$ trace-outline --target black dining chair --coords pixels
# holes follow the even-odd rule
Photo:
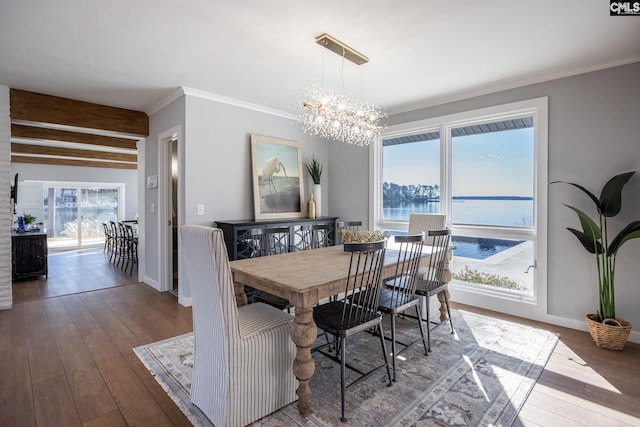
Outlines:
[[[125,252],[126,258],[125,272],[128,267],[129,269],[129,274],[132,274],[133,269],[134,265],[138,265],[138,237],[136,231],[133,226],[129,223],[124,223],[125,231],[125,244],[127,248]]]
[[[290,232],[289,227],[269,227],[271,228],[255,229],[251,233],[254,250],[254,256],[269,256],[281,254],[289,252],[291,248],[290,243]],[[249,301],[254,302],[261,302],[275,307],[281,310],[286,310],[290,312],[291,306],[288,300],[269,293],[248,287],[245,287],[245,292]]]
[[[330,237],[333,230],[333,224],[313,224],[311,227],[311,248],[315,249],[322,248],[330,246],[331,242]]]
[[[449,300],[447,294],[448,286],[448,282],[444,281],[444,276],[448,255],[451,233],[451,229],[442,229],[440,230],[430,230],[428,234],[432,239],[432,253],[429,259],[429,265],[425,268],[419,268],[416,280],[416,295],[425,297],[426,313],[428,351],[431,351],[430,342],[430,297],[443,292],[452,335],[455,332],[452,321]]]
[[[425,351],[428,355],[428,346],[422,323],[420,305],[420,296],[416,296],[416,279],[424,242],[424,233],[411,235],[395,236],[395,242],[400,246],[392,251],[388,250],[387,254],[397,255],[394,273],[389,280],[385,281],[383,288],[380,292],[378,309],[384,314],[390,315],[391,321],[391,329],[393,381],[396,381],[396,357],[401,353],[396,350],[397,344],[405,345],[403,351],[409,348],[411,344],[399,343],[396,338],[396,317],[413,307],[419,320],[418,324]]]
[[[349,243],[344,245],[344,251],[350,253],[351,258],[349,267],[348,276],[344,290],[346,296],[356,294],[360,296],[330,302],[316,306],[313,310],[313,318],[317,326],[325,332],[334,336],[337,341],[336,355],[321,352],[341,364],[340,374],[341,404],[341,421],[346,421],[345,414],[345,389],[358,383],[384,367],[386,367],[390,386],[392,381],[386,348],[381,326],[382,315],[378,310],[378,299],[381,286],[381,275],[384,262],[386,240],[366,243]],[[371,328],[378,329],[382,351],[385,363],[365,373],[346,362],[346,347],[347,337]],[[347,367],[361,375],[347,387],[345,384],[345,371]],[[315,350],[321,350],[322,346]]]
[[[104,240],[103,252],[106,252],[110,255],[112,251],[113,245],[113,240],[114,240],[110,225],[103,221],[102,226],[103,226]]]

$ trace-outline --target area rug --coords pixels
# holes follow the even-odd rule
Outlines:
[[[319,352],[313,353],[316,364],[315,374],[311,381],[313,413],[306,417],[300,416],[294,403],[252,424],[252,426],[329,426],[342,425],[365,426],[510,426],[514,420],[549,358],[558,340],[558,336],[550,332],[461,310],[452,310],[455,334],[451,334],[448,322],[434,328],[431,335],[432,352],[425,356],[422,342],[415,343],[397,357],[397,381],[389,388],[385,369],[346,390],[346,423],[340,423],[339,365]],[[189,399],[193,359],[193,334],[187,334],[135,348],[135,352],[159,383],[195,426],[211,426],[210,422]],[[347,347],[347,361],[363,370],[380,364],[383,360],[378,338],[364,331],[352,338]],[[397,319],[398,341],[411,342],[420,337],[416,321],[411,319]],[[348,370],[347,381],[355,379],[357,374]],[[388,319],[384,325],[390,337]],[[318,338],[317,345],[324,343],[324,338]]]

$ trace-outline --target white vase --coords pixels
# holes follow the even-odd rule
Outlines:
[[[321,185],[319,184],[314,184],[313,188],[313,192],[315,204],[316,216],[318,217],[322,216],[321,205]]]

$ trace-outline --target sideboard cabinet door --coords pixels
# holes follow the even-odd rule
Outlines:
[[[254,221],[250,220],[216,221],[213,225],[222,230],[228,254],[230,260],[243,259],[254,257],[255,255],[251,237],[252,230],[273,227],[289,227],[290,233],[290,243],[295,250],[301,239],[303,228],[317,224],[328,224],[332,226],[328,239],[330,244],[334,245],[336,241],[336,221],[338,217],[321,217],[313,219],[301,218],[289,219],[267,220]]]

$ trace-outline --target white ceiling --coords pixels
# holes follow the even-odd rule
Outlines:
[[[427,0],[328,0],[318,1],[252,0],[234,1],[208,0],[122,0],[100,1],[74,0],[0,0],[0,84],[25,90],[130,109],[146,111],[181,86],[290,113],[302,88],[311,83],[322,83],[336,89],[343,89],[386,109],[390,113],[563,76],[640,61],[640,16],[610,17],[607,0],[460,0],[455,2]],[[314,43],[315,37],[326,32],[371,58],[369,63],[360,67],[346,61],[341,73],[342,58]]]

